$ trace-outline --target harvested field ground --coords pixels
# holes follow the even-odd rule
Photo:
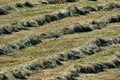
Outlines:
[[[96,74],[87,74],[83,76],[82,77],[86,80],[102,80],[100,79],[107,80],[119,80],[120,78],[120,74],[118,73],[120,73],[119,69],[113,69],[109,70],[105,71],[107,72],[103,72]],[[79,77],[78,80],[81,80]],[[114,76],[111,76],[112,75]]]
[[[1,0],[0,3],[0,80],[120,80],[120,0],[108,0],[107,2],[103,0],[92,1],[88,0],[53,0],[51,3],[51,0]]]

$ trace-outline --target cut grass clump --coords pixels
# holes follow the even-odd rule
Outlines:
[[[41,3],[44,4],[58,4],[68,2],[76,2],[80,0],[42,0]]]
[[[85,24],[82,24],[76,23],[68,27],[62,29],[56,30],[56,32],[54,33],[56,33],[60,36],[64,35],[77,33],[84,32],[88,32],[93,31],[92,28],[91,28]]]
[[[37,21],[33,20],[28,20],[30,21],[22,22],[22,24],[23,26],[28,27],[39,27],[39,25]]]
[[[94,20],[91,22],[89,23],[92,24],[93,29],[94,28],[98,28],[99,29],[106,26],[107,24],[111,23],[115,23],[120,21],[120,15],[118,14],[113,15],[105,16],[95,21]]]
[[[93,31],[92,28],[88,27],[90,26],[85,25],[75,24],[73,27],[74,32],[79,32],[77,33],[82,32],[88,32]]]
[[[16,2],[15,7],[19,8],[23,8],[25,6],[21,3],[17,3]]]
[[[106,10],[110,10],[116,8],[114,7],[120,8],[120,3],[114,4],[116,3],[110,3],[110,4],[106,6],[106,4],[104,8]]]
[[[30,30],[26,27],[23,27],[22,25],[18,23],[15,23],[10,26],[7,26],[0,28],[0,34],[12,34],[12,32],[17,32],[21,30]]]
[[[27,7],[34,7],[34,5],[30,2],[26,1],[23,5]]]
[[[91,1],[99,1],[97,0],[88,0]]]
[[[5,15],[10,13],[6,10],[1,8],[0,8],[0,15]]]
[[[78,0],[65,0],[68,2],[76,2],[80,0]]]
[[[30,46],[35,45],[41,42],[41,41],[38,36],[31,36],[26,39],[22,40],[21,40],[17,42],[9,43],[4,46],[0,48],[0,55],[7,55],[7,54],[17,50],[23,49]]]
[[[35,5],[30,2],[27,1],[23,3],[17,3],[15,4],[15,8],[22,8],[29,7],[30,8],[35,7],[33,6]]]
[[[3,6],[3,9],[10,12],[11,11],[15,11],[16,9],[14,6],[10,5],[5,5],[7,6]]]
[[[90,11],[97,11],[101,10],[97,7],[93,6],[87,6],[83,8],[86,9]]]
[[[58,14],[46,14],[45,16],[45,20],[43,21],[50,22],[55,21],[61,19],[56,15]]]
[[[23,8],[27,7],[30,8],[35,7],[33,6],[35,5],[30,2],[27,1],[23,3],[17,3],[9,5],[2,6],[0,9],[0,15],[6,15],[12,12],[12,11],[16,11],[20,9],[18,8]]]
[[[6,15],[10,13],[12,12],[10,11],[16,11],[17,10],[14,6],[10,5],[8,5],[0,7],[0,15],[3,16],[1,15]]]
[[[75,6],[70,6],[72,7],[68,7],[67,9],[70,13],[70,16],[83,15],[87,15],[85,14],[89,13],[89,11],[83,8],[79,8]]]

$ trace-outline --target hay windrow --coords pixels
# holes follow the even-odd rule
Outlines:
[[[24,49],[24,48],[38,44],[42,41],[40,40],[54,38],[58,38],[64,35],[79,33],[86,32],[90,32],[96,29],[100,29],[106,26],[111,23],[119,22],[120,20],[120,15],[118,14],[114,14],[114,15],[103,18],[105,17],[103,17],[95,21],[89,22],[89,24],[81,24],[77,23],[73,25],[69,26],[71,27],[60,29],[61,30],[57,30],[53,32],[44,33],[37,35],[33,35],[31,39],[31,37],[26,38],[28,39],[21,40],[17,42],[14,42],[11,44],[8,43],[8,44],[2,47],[0,47],[0,55],[4,55],[8,54],[17,50]],[[9,32],[10,34],[12,30],[17,31],[21,30],[19,29],[23,29],[25,28],[20,26],[22,25],[16,26],[19,28],[13,27],[17,25],[15,24],[14,24],[12,29],[9,27],[4,28],[3,32],[5,32],[9,34]],[[32,43],[37,42],[34,44]]]
[[[4,27],[0,29],[0,35],[3,34],[12,34],[12,32],[18,32],[22,30],[29,30],[29,28],[25,27],[24,28],[21,24],[17,23],[14,23],[10,26],[4,26]]]
[[[120,36],[119,32],[120,26],[119,28],[120,16],[119,12],[120,6],[120,1],[110,0],[112,1],[92,0],[83,1],[77,0],[35,0],[37,1],[32,0],[26,1],[27,0],[22,1],[16,0],[5,0],[0,2],[0,15],[3,20],[1,18],[0,39],[1,44],[0,49],[0,56],[1,62],[0,80],[82,80],[91,78],[93,79],[106,79],[110,78],[115,79],[119,79],[120,57]],[[40,26],[53,22],[56,21],[54,24],[46,25],[43,29],[37,30]],[[61,10],[57,10],[60,8],[66,7],[64,6],[69,6]],[[72,25],[70,25],[72,20],[75,20]],[[65,19],[59,22],[58,24],[57,20]],[[48,13],[55,10],[57,11],[50,13]],[[51,29],[47,28],[52,25]],[[14,32],[18,32],[19,33],[11,34]],[[101,2],[103,4],[96,5]],[[108,15],[103,15],[107,12]],[[18,23],[13,21],[18,20]],[[60,25],[62,25],[63,28],[60,28]],[[23,13],[22,16],[18,14]],[[87,4],[89,6],[83,6]],[[13,12],[15,14],[9,14]],[[23,17],[27,17],[24,20]],[[69,18],[67,21],[65,18]],[[29,30],[27,31],[23,31],[21,30]],[[70,17],[75,17],[71,19]],[[2,22],[7,24],[2,24]],[[81,21],[85,20],[86,22]],[[40,14],[39,16],[36,14]],[[80,18],[77,16],[81,16]],[[80,22],[76,20],[80,20]],[[97,1],[99,2],[92,2]],[[82,6],[84,7],[77,7]],[[76,21],[79,23],[74,22]],[[64,26],[68,25],[70,26]],[[43,3],[43,8],[42,6]]]
[[[115,57],[110,60],[111,61],[98,62],[87,65],[78,65],[80,64],[74,65],[73,69],[72,69],[68,72],[63,75],[59,76],[54,79],[49,79],[52,80],[78,80],[77,77],[80,77],[81,74],[92,74],[90,73],[94,74],[105,71],[105,70],[110,69],[116,68],[120,68],[120,57],[116,56]],[[83,80],[82,78],[81,80]]]
[[[46,14],[42,17],[31,19],[25,21],[17,22],[16,25],[17,26],[13,28],[13,26],[11,23],[9,26],[14,29],[15,28],[17,28],[18,30],[17,31],[23,30],[23,27],[27,28],[30,27],[40,27],[40,26],[45,24],[48,23],[62,19],[65,19],[63,18],[74,16],[85,15],[89,13],[95,11],[93,12],[98,11],[107,10],[107,9],[111,10],[116,8],[120,8],[120,3],[118,2],[114,3],[109,3],[105,5],[92,6],[80,7],[72,6],[60,11],[47,14]],[[3,34],[10,34],[14,32],[16,32],[16,30],[9,30],[9,28],[6,28],[6,26],[3,26],[0,30],[0,35]],[[20,25],[21,25],[22,29],[19,29],[18,28],[19,25]],[[4,27],[5,27],[6,30],[4,30]],[[112,4],[114,5],[109,5]],[[19,24],[18,26],[17,24],[18,24]],[[9,31],[11,32],[8,32]]]
[[[23,3],[22,3],[8,4],[0,7],[0,14],[1,16],[4,15],[10,14],[11,12],[16,11],[22,8],[26,8],[24,7],[30,8],[34,7],[35,4],[30,3],[32,2],[27,1]]]
[[[43,4],[58,4],[68,2],[76,2],[80,0],[41,0],[43,1],[39,1]]]
[[[81,47],[67,51],[59,54],[60,55],[55,55],[55,57],[52,56],[47,58],[41,62],[42,61],[36,60],[32,61],[18,66],[15,67],[17,68],[11,68],[10,70],[10,74],[12,74],[11,77],[13,77],[15,79],[27,79],[28,76],[30,76],[31,72],[35,70],[42,69],[48,69],[52,68],[52,69],[58,66],[63,65],[62,62],[62,61],[66,61],[79,59],[83,57],[91,55],[101,51],[107,47],[114,44],[120,44],[120,36],[114,36],[116,37],[106,38],[98,38],[94,40],[93,40],[89,43],[82,47]],[[9,78],[8,74],[7,76],[5,72],[6,71],[2,72],[1,75],[0,73],[2,80],[4,77]],[[120,64],[116,63],[119,61],[116,62],[115,60],[115,65],[120,66]]]
[[[90,32],[97,29],[101,29],[108,25],[108,24],[120,22],[120,15],[119,14],[116,14],[112,15],[106,16],[99,18],[101,19],[95,20],[94,20],[88,23],[89,24],[86,24],[82,23],[84,24],[76,23],[70,26],[65,28],[59,29],[54,32],[43,33],[39,35],[41,39],[56,38],[57,38],[64,35],[78,33],[86,32]]]
[[[42,0],[42,2],[41,0],[39,4],[39,2],[36,4],[31,3],[33,2],[27,1],[26,1],[22,3],[18,3],[3,5],[5,6],[0,7],[0,15],[5,15],[9,14],[14,11],[16,11],[23,8],[31,8],[37,5],[43,4],[47,4],[45,3],[50,4],[58,4],[68,2],[76,2],[80,0]]]
[[[9,53],[13,52],[17,50],[24,49],[24,48],[32,46],[37,44],[41,42],[41,41],[38,36],[29,36],[28,38],[15,42],[9,43],[4,46],[0,48],[0,55],[7,55]]]

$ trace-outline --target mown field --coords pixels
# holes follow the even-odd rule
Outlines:
[[[0,80],[120,80],[120,0],[0,0]]]

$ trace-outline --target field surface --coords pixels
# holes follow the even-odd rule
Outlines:
[[[0,0],[0,80],[120,80],[120,0]]]

